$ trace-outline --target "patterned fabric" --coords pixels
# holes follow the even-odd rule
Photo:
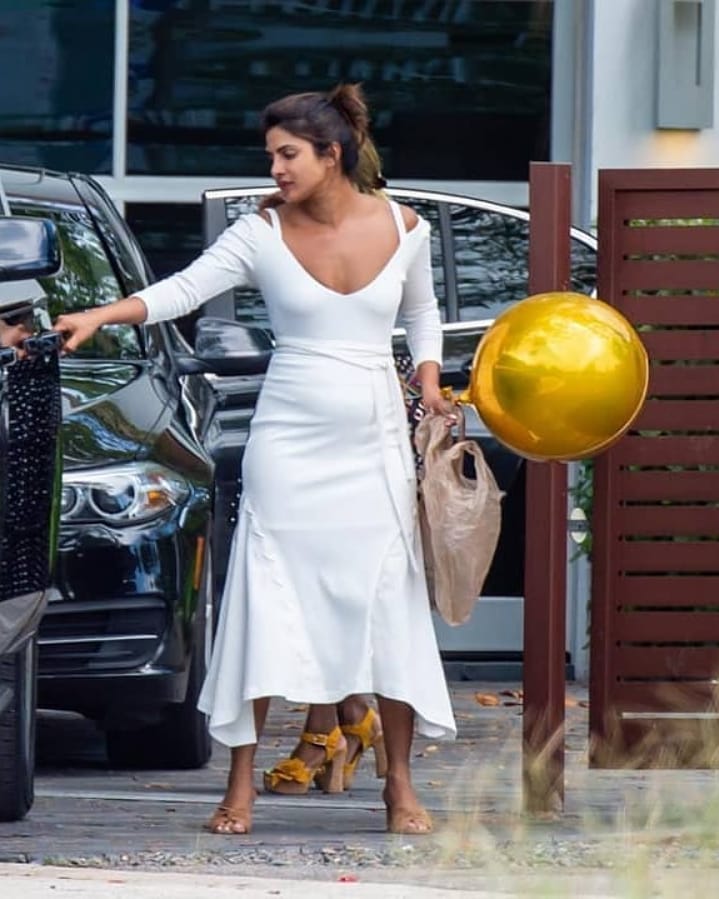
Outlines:
[[[396,354],[395,359],[395,364],[403,395],[406,408],[411,443],[417,475],[421,474],[423,463],[422,457],[416,449],[415,440],[415,433],[417,426],[424,416],[425,410],[422,400],[422,394],[410,354]]]

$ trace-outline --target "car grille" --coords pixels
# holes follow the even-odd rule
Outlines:
[[[148,597],[129,600],[110,600],[102,602],[59,602],[50,604],[41,623],[39,631],[39,672],[41,676],[67,674],[122,672],[143,666],[155,657],[167,627],[168,619],[167,605],[161,599]]]
[[[0,600],[44,590],[48,586],[53,539],[52,510],[56,473],[56,441],[60,418],[60,380],[57,352],[51,352],[15,362],[4,371],[5,384],[0,422],[0,445],[4,459],[4,494],[0,505],[2,532],[0,540]]]

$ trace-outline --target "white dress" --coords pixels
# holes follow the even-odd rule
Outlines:
[[[270,209],[272,225],[256,214],[241,217],[189,268],[137,294],[146,303],[150,323],[183,314],[233,285],[253,285],[263,293],[276,343],[252,422],[242,468],[243,490],[211,664],[198,704],[209,715],[212,736],[229,747],[255,742],[252,699],[277,695],[296,702],[333,703],[352,693],[375,693],[410,704],[415,710],[418,731],[433,738],[454,737],[455,724],[429,608],[417,522],[415,474],[404,407],[392,357],[391,333],[399,311],[415,363],[441,359],[441,327],[431,279],[428,224],[423,219],[407,233],[398,205],[390,204],[400,236],[398,249],[371,283],[351,294],[340,294],[315,281],[283,242],[279,217]]]

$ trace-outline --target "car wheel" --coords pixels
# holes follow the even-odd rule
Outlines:
[[[22,819],[32,806],[34,797],[35,740],[37,680],[36,676],[37,660],[36,642],[33,638],[17,653],[0,661],[0,704],[4,705],[3,698],[12,695],[8,705],[0,715],[0,821],[12,821]]]
[[[111,765],[118,768],[191,769],[202,767],[211,758],[211,739],[209,733],[207,716],[198,710],[197,702],[208,668],[212,642],[214,609],[213,574],[210,553],[208,549],[203,576],[203,587],[197,608],[203,619],[195,632],[185,700],[169,707],[160,723],[133,730],[109,730],[106,735],[107,756]]]

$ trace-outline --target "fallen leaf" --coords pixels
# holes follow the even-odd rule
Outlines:
[[[436,745],[428,745],[421,751],[416,754],[416,757],[422,758],[435,752],[439,749]]]
[[[483,706],[498,706],[500,702],[499,698],[495,694],[481,693],[476,693],[475,698],[478,703]]]

